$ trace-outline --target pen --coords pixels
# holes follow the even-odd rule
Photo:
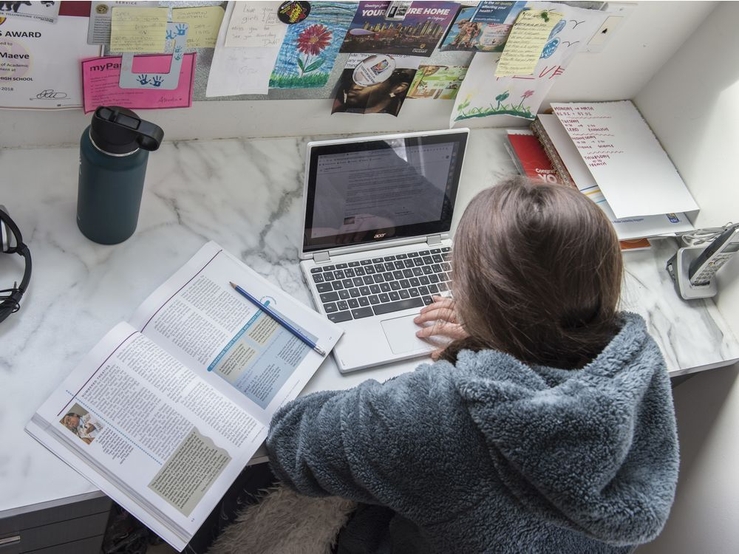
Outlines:
[[[295,336],[309,346],[315,351],[322,356],[326,356],[326,352],[316,345],[316,343],[306,336],[299,330],[286,321],[280,314],[270,307],[262,303],[257,299],[237,284],[230,282],[230,285],[239,293],[267,314]]]

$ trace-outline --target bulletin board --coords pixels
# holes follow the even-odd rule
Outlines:
[[[211,63],[213,59],[214,49],[210,48],[188,49],[185,52],[197,52],[193,100],[199,101],[279,100],[327,99],[333,97],[336,85],[350,54],[338,54],[327,84],[323,87],[294,89],[284,89],[272,88],[266,95],[256,94],[248,94],[218,97],[206,97],[206,89]],[[473,52],[443,52],[436,50],[426,63],[433,65],[468,66],[474,54]],[[220,6],[226,8],[227,2],[181,2],[161,1],[157,3],[161,7],[175,7],[179,8],[209,5]],[[105,55],[117,55],[107,46],[104,50]],[[359,2],[344,2],[349,7],[357,7]],[[593,2],[600,7],[603,2]],[[473,5],[477,2],[472,2],[468,5]]]
[[[399,114],[406,99],[454,99],[450,123],[501,114],[533,120],[542,100],[580,48],[593,36],[605,19],[604,2],[487,1],[463,3],[448,0],[418,1],[275,1],[271,2],[171,1],[106,1],[84,2],[24,2],[11,4],[30,14],[57,7],[58,17],[50,21],[19,19],[6,10],[0,14],[0,81],[0,96],[19,103],[0,102],[3,108],[74,108],[72,88],[88,113],[100,105],[119,105],[133,109],[188,108],[195,101],[334,99],[332,112]],[[286,13],[299,4],[304,16],[288,23]],[[62,13],[74,8],[74,16]]]

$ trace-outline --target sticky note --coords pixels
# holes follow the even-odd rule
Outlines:
[[[540,58],[542,52],[552,30],[562,17],[560,14],[544,10],[523,10],[519,16],[511,31],[495,72],[496,77],[519,75],[532,75]]]
[[[111,40],[110,49],[115,52],[156,53],[164,52],[165,46],[166,30],[168,14],[168,8],[130,8],[114,7],[111,25]]]
[[[183,22],[189,25],[187,36],[187,48],[210,48],[215,47],[216,42],[221,23],[224,15],[224,9],[219,6],[207,6],[209,7],[191,8],[183,8],[173,9],[173,14],[172,18],[173,22]]]

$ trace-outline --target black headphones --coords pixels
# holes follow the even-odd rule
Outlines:
[[[25,267],[23,276],[20,285],[14,284],[12,288],[0,289],[0,323],[4,320],[11,314],[17,312],[20,308],[20,301],[29,284],[31,275],[32,266],[30,250],[23,242],[21,233],[18,227],[8,214],[4,206],[0,205],[0,251],[11,254],[16,253],[23,257],[25,262]]]

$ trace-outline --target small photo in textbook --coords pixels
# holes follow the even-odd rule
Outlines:
[[[75,402],[69,411],[60,419],[60,423],[85,444],[89,444],[102,432],[105,426],[92,414]]]

